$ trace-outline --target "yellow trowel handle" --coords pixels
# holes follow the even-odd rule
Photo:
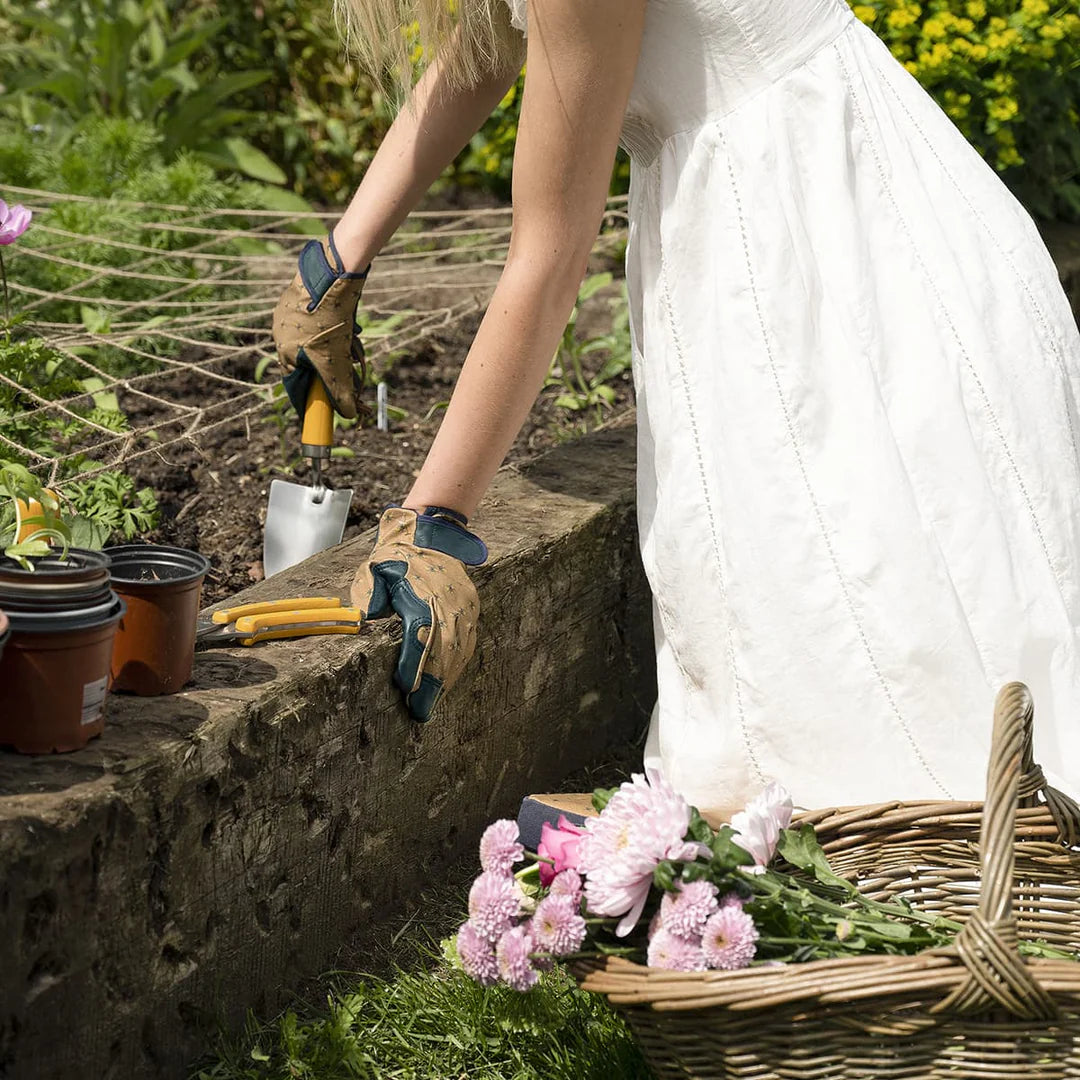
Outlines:
[[[328,457],[333,440],[333,408],[322,380],[317,376],[313,376],[307,398],[303,419],[301,439],[304,456],[319,458]]]

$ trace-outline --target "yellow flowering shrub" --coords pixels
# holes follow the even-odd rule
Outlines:
[[[1041,217],[1080,220],[1080,0],[871,0],[851,4],[855,14],[884,40],[895,57],[923,84],[981,154],[996,168],[1030,210]]]

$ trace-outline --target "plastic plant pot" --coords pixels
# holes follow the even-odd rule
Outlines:
[[[71,547],[66,555],[52,554],[32,560],[32,569],[26,569],[10,558],[0,558],[0,598],[26,598],[49,597],[56,605],[63,606],[69,599],[78,602],[94,595],[100,596],[108,592],[109,571],[107,558],[102,552]]]
[[[211,564],[202,556],[186,549],[147,544],[134,544],[108,548],[105,552],[109,559],[112,587],[126,601],[127,609],[116,634],[110,671],[112,689],[144,696],[154,696],[178,692],[191,677],[202,585]]]
[[[64,610],[55,608],[42,613],[7,611],[11,634],[0,656],[0,745],[10,746],[22,753],[39,754],[77,750],[103,731],[110,659],[113,639],[124,610],[123,601],[113,593],[109,603],[88,608],[77,603]]]

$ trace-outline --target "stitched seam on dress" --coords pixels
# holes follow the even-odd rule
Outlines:
[[[843,573],[818,500],[811,484],[795,424],[779,377],[771,340],[760,302],[756,278],[754,274],[742,201],[725,136],[721,133],[720,138],[725,150],[725,160],[738,218],[748,283],[753,300],[756,315],[781,410],[798,468],[841,593],[862,644],[869,664],[917,760],[927,774],[947,798],[953,797],[925,758],[895,699],[877,660]]]
[[[733,642],[732,617],[714,513],[709,491],[707,474],[702,453],[698,427],[681,338],[671,299],[666,262],[661,246],[659,271],[663,304],[669,325],[681,382],[686,401],[686,407],[713,550],[726,617],[726,648],[735,695],[740,731],[747,754],[759,782],[765,783],[767,779],[756,754],[747,724]]]
[[[907,106],[890,80],[886,78],[883,82],[921,137],[949,181],[983,229],[1001,258],[1005,261],[1028,301],[1044,333],[1045,339],[1056,361],[1067,386],[1071,386],[1070,376],[1058,343],[1041,306],[1026,280],[984,217],[972,202],[945,163],[938,154],[933,144]],[[1077,465],[1080,469],[1080,453],[1071,410],[1066,402],[1066,414],[1071,441]]]
[[[892,204],[912,252],[945,320],[982,399],[984,408],[991,427],[1000,443],[1030,516],[1033,528],[1066,610],[1069,610],[1063,578],[1054,564],[1026,484],[992,405],[987,391],[932,276],[912,233],[905,216],[894,193],[864,114],[842,51],[836,47],[836,54],[857,120],[863,130],[883,188]]]

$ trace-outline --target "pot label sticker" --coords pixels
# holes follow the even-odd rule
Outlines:
[[[93,724],[102,717],[108,678],[104,677],[84,685],[82,699],[81,724],[86,725]]]

